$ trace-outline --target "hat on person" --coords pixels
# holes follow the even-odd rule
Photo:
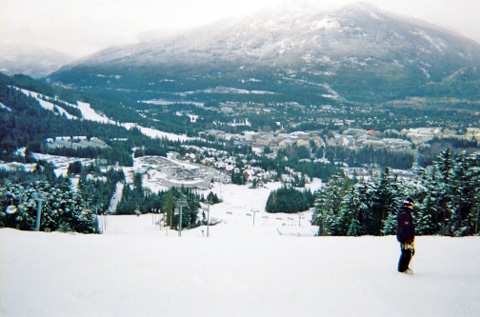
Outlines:
[[[408,206],[413,206],[413,199],[412,199],[409,197],[403,200],[403,205]]]

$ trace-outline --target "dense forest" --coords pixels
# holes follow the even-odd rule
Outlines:
[[[315,206],[312,224],[319,226],[319,235],[386,235],[395,233],[396,213],[400,201],[407,195],[415,200],[414,215],[418,235],[435,234],[458,236],[477,234],[479,229],[480,152],[469,155],[463,153],[452,155],[448,148],[440,154],[432,167],[428,169],[414,183],[402,180],[387,167],[380,175],[367,179],[349,179],[341,175],[334,175],[318,193],[313,194],[308,191],[299,191],[290,186],[285,186],[270,194],[266,207],[267,212],[297,212]],[[71,179],[54,176],[53,165],[39,160],[32,172],[1,170],[0,193],[0,226],[12,227],[24,230],[35,230],[54,231],[100,232],[96,215],[106,214],[118,183],[123,184],[122,197],[115,212],[121,214],[162,213],[167,227],[178,228],[180,219],[177,202],[183,201],[182,227],[191,228],[203,224],[207,220],[198,218],[201,201],[220,202],[212,193],[206,199],[185,188],[176,188],[154,193],[143,187],[141,174],[135,174],[132,185],[126,182],[123,172],[112,169],[104,172],[96,165],[82,166],[76,161],[68,167],[69,176],[78,179],[78,184],[73,191]],[[38,210],[41,209],[41,222],[36,224]]]
[[[0,227],[10,227],[23,230],[58,231],[68,232],[99,233],[97,218],[94,209],[84,198],[81,193],[72,191],[70,181],[62,177],[56,178],[53,174],[53,168],[43,168],[39,164],[33,173],[27,173],[22,171],[8,172],[0,169]]]
[[[312,219],[312,223],[319,226],[319,235],[386,235],[395,233],[396,215],[399,203],[405,197],[412,197],[415,202],[413,214],[415,220],[417,234],[424,235],[439,234],[443,235],[462,236],[475,234],[479,232],[480,186],[480,152],[469,155],[462,153],[452,155],[448,148],[440,154],[432,167],[426,170],[422,177],[414,183],[403,181],[386,168],[382,174],[370,180],[351,180],[344,177],[336,176],[332,177],[317,195],[315,201],[315,211]]]
[[[284,186],[277,190],[271,192],[268,198],[265,210],[271,213],[283,212],[288,213],[294,213],[303,211],[307,210],[313,206],[314,196],[310,190],[300,191],[290,186]]]
[[[71,163],[68,169],[69,178],[55,177],[52,165],[45,162],[39,162],[33,172],[26,172],[22,169],[15,171],[6,171],[0,168],[0,227],[9,227],[26,230],[55,231],[91,233],[100,233],[98,216],[107,214],[114,194],[117,188],[117,184],[123,184],[123,189],[121,199],[115,210],[109,211],[118,214],[134,214],[151,213],[164,214],[165,224],[173,229],[178,229],[180,220],[177,203],[184,200],[182,223],[182,228],[192,228],[207,223],[203,212],[203,219],[198,218],[200,202],[219,203],[217,195],[211,194],[207,198],[201,197],[186,188],[172,188],[167,191],[161,191],[155,194],[142,186],[142,177],[139,173],[134,175],[133,184],[127,183],[122,170],[118,171],[113,169],[103,172],[96,165],[82,166],[77,162]],[[72,178],[78,179],[76,187],[72,187]]]

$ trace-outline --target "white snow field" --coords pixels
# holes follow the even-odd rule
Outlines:
[[[267,214],[263,210],[270,188],[253,189],[233,185],[213,188],[224,199],[224,203],[211,206],[211,217],[223,222],[209,228],[210,237],[206,237],[206,227],[182,231],[182,235],[158,225],[158,215],[124,216],[110,216],[100,219],[105,234],[97,235],[33,232],[24,232],[11,229],[0,229],[1,263],[0,316],[478,316],[480,309],[478,294],[480,290],[480,237],[455,238],[441,237],[418,237],[416,254],[412,267],[415,272],[413,276],[397,273],[396,268],[400,251],[395,237],[314,237],[317,228],[309,225],[311,212],[300,214]]]

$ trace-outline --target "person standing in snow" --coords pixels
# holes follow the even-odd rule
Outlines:
[[[413,273],[409,267],[410,262],[415,252],[414,246],[415,234],[415,228],[411,212],[413,205],[413,200],[410,198],[406,198],[399,209],[397,215],[397,239],[401,245],[401,254],[398,265],[398,271],[402,273]]]

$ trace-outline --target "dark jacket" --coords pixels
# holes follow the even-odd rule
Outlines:
[[[403,206],[399,208],[397,215],[397,240],[401,243],[411,243],[414,241],[415,233],[415,227],[413,222],[413,218],[411,214],[411,210],[407,207]]]

